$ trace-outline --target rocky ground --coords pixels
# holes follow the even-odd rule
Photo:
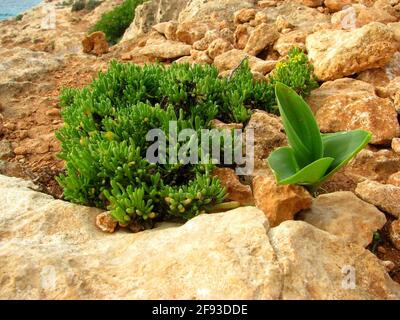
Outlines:
[[[0,212],[0,298],[194,298],[319,299],[400,299],[400,254],[400,129],[398,113],[400,108],[400,2],[396,0],[303,0],[289,1],[267,0],[200,0],[150,1],[137,9],[135,19],[118,45],[106,50],[99,37],[87,39],[84,54],[81,44],[89,27],[101,14],[122,1],[107,0],[92,12],[71,12],[69,7],[57,6],[63,1],[55,1],[57,21],[55,30],[41,29],[42,7],[31,10],[19,21],[0,22],[0,174],[0,202],[4,204]],[[231,198],[245,205],[255,205],[220,214],[199,216],[183,226],[164,224],[154,230],[133,234],[120,231],[108,236],[95,227],[96,216],[102,211],[73,205],[53,198],[62,198],[62,191],[53,178],[63,170],[63,162],[57,159],[60,146],[53,133],[62,125],[58,96],[63,86],[81,87],[89,83],[99,70],[105,70],[110,59],[140,63],[155,61],[213,64],[226,76],[248,55],[251,69],[256,79],[262,82],[294,45],[306,51],[321,85],[307,97],[323,133],[363,128],[372,132],[373,138],[370,144],[345,168],[324,185],[320,196],[313,198],[303,188],[296,186],[277,186],[264,161],[273,149],[287,142],[280,119],[259,110],[254,113],[246,128],[255,129],[255,174],[243,184],[229,169],[217,172],[231,193]],[[35,184],[11,177],[33,180]]]

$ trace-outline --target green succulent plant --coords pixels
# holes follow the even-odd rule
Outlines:
[[[371,133],[364,130],[358,130],[328,134],[321,134],[314,116],[310,108],[304,100],[293,90],[289,87],[281,83],[277,83],[275,87],[275,92],[278,105],[284,127],[288,138],[289,146],[279,148],[270,154],[267,161],[273,171],[277,181],[280,184],[297,184],[306,186],[310,191],[315,192],[322,182],[329,178],[340,169],[344,166],[360,151],[368,144],[371,138]]]

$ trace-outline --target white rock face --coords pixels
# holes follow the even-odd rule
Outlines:
[[[374,206],[361,200],[351,192],[335,192],[318,196],[313,202],[311,210],[302,211],[299,215],[300,219],[314,226],[344,239],[352,243],[365,247],[371,243],[374,232],[382,228],[386,222],[385,215]]]
[[[361,28],[349,31],[341,30],[323,30],[309,35],[306,40],[306,46],[308,53],[308,57],[314,66],[316,76],[323,81],[338,79],[343,77],[369,69],[382,67],[390,61],[397,49],[397,44],[395,40],[394,33],[385,24],[374,22],[366,25]]]
[[[361,247],[348,244],[337,237],[300,221],[283,222],[278,228],[269,229],[267,220],[261,211],[253,207],[244,207],[225,213],[199,216],[182,226],[165,223],[156,229],[135,234],[120,231],[113,234],[105,234],[96,228],[94,222],[99,210],[54,200],[49,196],[36,192],[32,183],[17,179],[0,176],[0,271],[0,298],[7,299],[240,299],[400,299],[400,287],[390,279],[384,268],[376,257]],[[354,266],[356,288],[351,290],[341,287],[345,276],[341,270],[347,266]]]

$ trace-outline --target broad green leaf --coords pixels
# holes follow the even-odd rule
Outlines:
[[[327,157],[315,161],[307,166],[306,166],[300,170],[294,175],[284,180],[278,181],[279,184],[292,184],[309,185],[313,185],[319,183],[324,176],[334,160],[333,158]]]
[[[322,134],[322,140],[324,148],[324,156],[334,158],[328,173],[324,178],[325,180],[331,176],[341,168],[369,143],[371,139],[371,135],[368,131],[360,130],[353,130],[355,131],[333,133],[331,134]]]
[[[294,175],[299,171],[299,167],[296,161],[294,154],[293,149],[289,147],[282,147],[277,149],[271,153],[267,160],[276,177],[278,181],[286,179]]]
[[[296,92],[287,86],[281,83],[277,83],[275,89],[276,96],[283,123],[287,134],[290,146],[293,148],[295,156],[300,166],[304,166],[322,157],[323,157],[323,148],[322,141],[319,129],[310,107],[307,104]]]

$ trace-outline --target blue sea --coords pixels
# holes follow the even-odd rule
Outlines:
[[[0,20],[2,20],[10,18],[19,14],[40,3],[42,1],[40,0],[0,0]]]

